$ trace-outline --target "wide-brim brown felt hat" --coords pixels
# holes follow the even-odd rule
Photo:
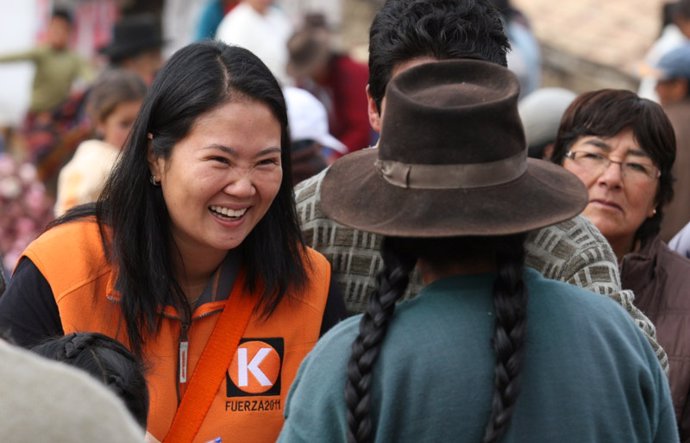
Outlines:
[[[588,198],[586,188],[577,177],[560,166],[527,157],[527,146],[517,107],[519,82],[513,73],[499,65],[476,60],[455,60],[423,64],[405,71],[392,80],[387,88],[378,149],[369,149],[352,153],[336,161],[327,172],[321,187],[321,208],[326,215],[339,223],[362,230],[390,236],[413,237],[487,236],[526,232],[572,218],[585,208]]]

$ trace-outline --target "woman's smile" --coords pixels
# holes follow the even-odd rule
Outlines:
[[[249,207],[245,207],[240,209],[235,209],[227,207],[214,205],[209,207],[210,212],[215,216],[222,218],[220,219],[238,220],[242,218],[245,214],[248,211]]]

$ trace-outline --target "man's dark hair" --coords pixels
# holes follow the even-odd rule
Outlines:
[[[429,56],[439,59],[476,58],[507,66],[506,53],[510,46],[504,30],[500,12],[487,0],[388,0],[374,18],[370,29],[369,52],[369,92],[380,112],[383,97],[393,69],[398,64],[418,57]]]

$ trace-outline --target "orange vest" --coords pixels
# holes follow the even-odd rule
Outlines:
[[[306,266],[309,278],[306,291],[285,298],[267,320],[259,314],[253,314],[230,366],[197,436],[195,442],[206,442],[221,437],[222,441],[275,442],[282,425],[286,396],[300,363],[318,339],[330,283],[330,266],[324,257],[309,248],[308,255],[311,266]],[[50,229],[30,245],[24,253],[37,267],[50,285],[56,301],[65,334],[78,331],[92,331],[104,333],[127,344],[128,340],[119,304],[119,295],[114,288],[114,268],[105,260],[97,224],[93,222],[71,222]],[[178,405],[178,388],[184,392],[185,383],[179,382],[184,373],[192,374],[206,342],[225,304],[225,300],[203,304],[194,311],[191,325],[187,331],[188,343],[186,368],[180,363],[182,323],[174,309],[166,306],[159,334],[149,338],[144,348],[148,368],[147,379],[150,396],[148,431],[162,441],[170,427]]]

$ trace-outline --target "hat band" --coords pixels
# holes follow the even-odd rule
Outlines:
[[[410,164],[389,160],[377,160],[374,165],[387,182],[397,187],[413,189],[451,189],[474,188],[493,186],[511,182],[524,174],[527,169],[527,151],[523,150],[517,155],[500,160],[491,162],[468,164]]]

